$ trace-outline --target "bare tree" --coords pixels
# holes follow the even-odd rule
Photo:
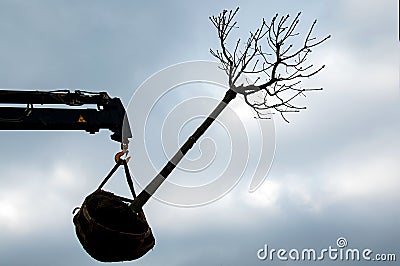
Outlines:
[[[261,25],[255,32],[251,32],[247,40],[243,43],[239,38],[232,49],[228,49],[227,40],[231,31],[237,27],[237,23],[234,19],[239,9],[229,11],[225,10],[217,16],[209,17],[218,32],[221,49],[215,51],[211,49],[210,53],[219,60],[229,79],[229,87],[236,92],[243,95],[245,100],[256,112],[259,118],[267,118],[267,111],[274,110],[281,114],[283,119],[288,122],[284,114],[288,112],[297,112],[306,107],[300,107],[293,104],[293,100],[306,92],[319,89],[300,88],[301,79],[310,77],[321,71],[325,66],[316,67],[312,64],[306,64],[307,57],[311,53],[312,48],[326,41],[330,35],[318,41],[312,34],[317,21],[314,21],[300,47],[296,49],[291,41],[300,34],[296,31],[301,13],[297,14],[294,19],[290,21],[290,15],[279,17],[277,13],[269,24],[264,19]],[[253,83],[237,85],[239,79],[243,74],[258,75]]]
[[[302,79],[312,77],[323,69],[325,65],[318,67],[306,63],[307,59],[313,48],[328,40],[330,36],[317,40],[312,34],[317,20],[313,22],[300,47],[296,48],[292,40],[300,35],[296,30],[299,22],[300,12],[291,21],[289,15],[279,17],[277,13],[268,24],[264,19],[261,25],[255,32],[250,32],[248,39],[244,42],[239,38],[232,46],[228,46],[228,38],[237,25],[235,18],[239,8],[235,10],[224,10],[217,16],[210,17],[211,23],[216,27],[220,44],[220,50],[209,50],[221,63],[221,67],[227,74],[229,88],[221,101],[211,113],[168,162],[160,172],[133,201],[131,207],[135,212],[139,212],[143,206],[165,180],[184,156],[204,133],[222,111],[237,94],[243,95],[245,102],[255,110],[258,118],[268,118],[270,109],[280,113],[283,119],[288,122],[285,114],[291,112],[298,112],[305,107],[295,105],[293,100],[307,92],[320,89],[304,88],[300,86]],[[245,75],[256,76],[255,81],[238,84]]]

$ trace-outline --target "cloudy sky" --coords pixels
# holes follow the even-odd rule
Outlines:
[[[400,182],[399,104],[400,100],[399,77],[398,4],[395,0],[281,1],[148,1],[140,4],[136,1],[102,1],[0,0],[0,88],[20,90],[51,90],[62,88],[106,91],[112,96],[120,98],[127,107],[136,89],[154,73],[171,65],[192,60],[213,60],[208,49],[218,47],[217,35],[207,17],[240,5],[238,36],[246,37],[249,30],[256,28],[263,17],[268,20],[276,14],[303,12],[299,29],[305,31],[314,19],[319,19],[315,33],[319,37],[331,34],[332,38],[313,53],[312,59],[317,64],[327,64],[326,70],[306,83],[311,86],[324,87],[324,91],[306,97],[307,110],[291,116],[289,125],[275,117],[276,150],[273,163],[266,180],[258,190],[249,194],[250,175],[245,173],[236,187],[220,200],[200,207],[182,208],[151,200],[144,208],[156,239],[156,247],[140,260],[123,265],[303,265],[302,261],[258,260],[256,252],[266,244],[271,248],[297,249],[312,248],[319,250],[335,246],[338,237],[346,237],[349,248],[370,249],[377,253],[395,253],[399,260],[400,212],[398,207]],[[27,265],[56,266],[100,264],[85,253],[75,236],[71,212],[99,183],[113,165],[113,156],[120,146],[110,140],[107,130],[92,136],[83,132],[0,132],[0,264],[8,266]],[[114,178],[109,188],[126,193],[122,179]],[[317,262],[322,265],[361,265],[355,262],[326,261]],[[149,152],[158,168],[162,159],[152,145]],[[135,157],[133,152],[133,166],[141,163],[141,157]],[[193,89],[187,97],[194,97],[201,92]],[[166,97],[165,108],[174,106]],[[216,130],[208,135],[224,136]],[[164,119],[155,117],[152,121],[162,123]],[[382,262],[378,265],[394,265],[393,262]]]

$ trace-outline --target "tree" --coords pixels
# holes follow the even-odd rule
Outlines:
[[[257,117],[261,119],[268,118],[271,110],[279,113],[284,120],[289,122],[285,114],[291,112],[298,112],[306,107],[294,105],[294,100],[308,92],[322,89],[304,88],[300,86],[302,79],[312,77],[321,71],[325,66],[316,67],[312,64],[306,64],[307,59],[313,48],[321,44],[331,37],[330,35],[319,40],[312,35],[317,20],[313,22],[300,47],[296,48],[290,41],[300,35],[296,30],[302,13],[298,13],[291,21],[289,15],[279,17],[277,13],[268,24],[263,18],[261,26],[254,32],[250,32],[248,39],[244,42],[239,38],[233,45],[228,45],[228,38],[237,25],[235,18],[240,8],[233,10],[224,10],[217,16],[210,17],[211,22],[217,30],[220,46],[218,50],[210,50],[211,54],[219,60],[222,68],[228,76],[228,89],[224,97],[211,113],[205,120],[187,140],[163,168],[134,200],[131,207],[135,212],[139,212],[143,206],[174,169],[180,161],[206,131],[216,118],[231,101],[239,94],[243,95],[245,102],[255,110]],[[255,82],[238,84],[245,74],[256,76]]]

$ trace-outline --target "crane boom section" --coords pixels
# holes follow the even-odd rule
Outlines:
[[[78,90],[73,92],[66,90],[47,92],[49,91],[24,91],[0,90],[0,130],[84,130],[92,134],[96,133],[101,129],[108,129],[113,132],[111,139],[123,143],[128,143],[128,138],[132,137],[126,112],[120,99],[118,98],[112,98],[105,92],[96,93],[80,91]],[[46,108],[34,105],[55,105],[80,106],[89,104],[96,105],[97,108]],[[25,107],[4,106],[4,104],[25,104]]]

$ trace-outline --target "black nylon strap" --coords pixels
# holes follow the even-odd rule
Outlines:
[[[108,181],[118,168],[120,165],[120,164],[118,161],[115,165],[105,178],[100,185],[99,184],[98,190],[102,189],[102,188]]]
[[[128,185],[132,194],[133,198],[136,198],[136,194],[134,188],[132,178],[130,174],[130,173],[126,160],[123,160],[123,162],[126,178]]]
[[[127,163],[127,161],[125,160],[120,159],[114,166],[105,178],[101,183],[98,188],[98,190],[102,189],[104,185],[108,182],[112,175],[115,173],[119,166],[123,165],[127,183],[128,183],[129,188],[134,199],[135,197],[136,199],[136,194],[134,189],[133,182]]]

